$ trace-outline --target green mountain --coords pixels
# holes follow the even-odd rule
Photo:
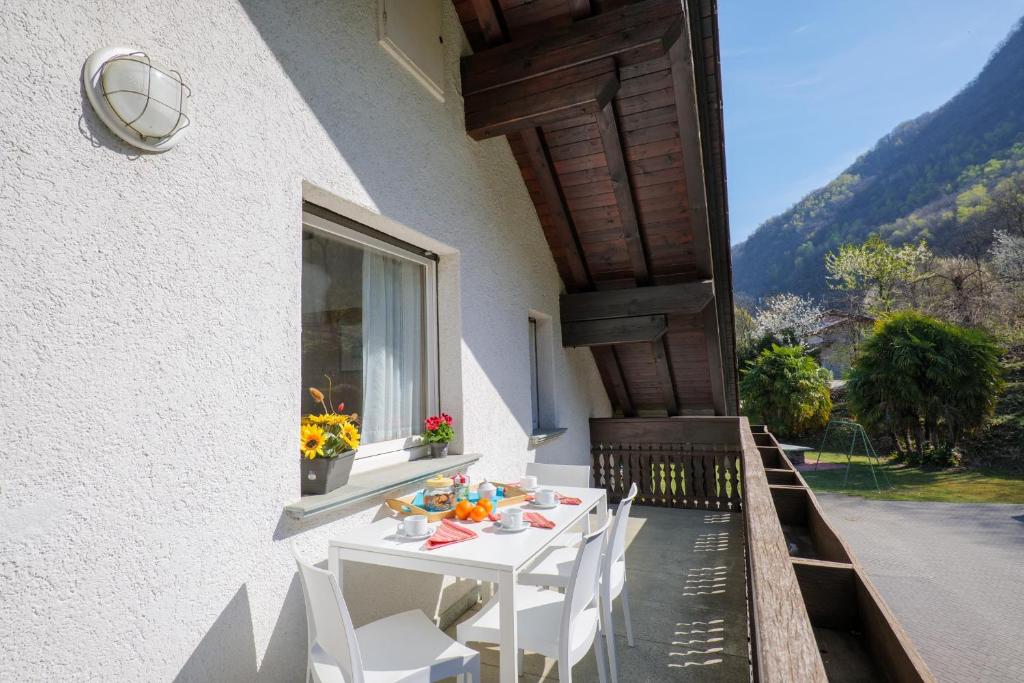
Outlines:
[[[898,126],[825,187],[812,192],[787,211],[765,222],[744,242],[733,248],[734,284],[738,293],[753,298],[786,291],[818,297],[827,294],[823,255],[845,243],[862,241],[873,231],[894,244],[925,238],[939,254],[956,254],[965,248],[969,232],[974,249],[991,239],[991,223],[984,218],[993,205],[992,198],[1024,175],[1024,26],[1019,22],[973,82],[940,108]]]

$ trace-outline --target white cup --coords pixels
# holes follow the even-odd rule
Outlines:
[[[500,523],[503,528],[509,530],[517,530],[522,528],[524,522],[522,509],[513,507],[506,510],[502,513]]]
[[[402,520],[398,525],[398,534],[407,537],[416,537],[423,536],[427,531],[427,518],[423,515],[409,515]]]
[[[520,481],[520,487],[526,490],[531,490],[537,488],[538,483],[537,477],[532,475],[524,475]]]
[[[545,506],[553,505],[557,503],[557,498],[554,490],[548,489],[538,489],[535,493],[535,502],[540,505]]]

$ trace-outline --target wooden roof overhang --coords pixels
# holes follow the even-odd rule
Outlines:
[[[627,417],[640,414],[737,414],[737,398],[715,0],[453,0],[474,54],[461,60],[466,129],[475,140],[506,135],[530,193],[566,289],[560,305],[564,346],[590,346],[615,411]]]

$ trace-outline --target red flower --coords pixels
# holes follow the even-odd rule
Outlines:
[[[337,411],[339,413],[343,413],[345,405],[345,403],[343,402],[338,404]]]
[[[440,417],[448,426],[451,426],[453,422],[451,416],[445,413],[442,413]]]
[[[427,431],[434,431],[438,429],[440,425],[440,421],[437,416],[433,416],[426,419],[425,424]]]

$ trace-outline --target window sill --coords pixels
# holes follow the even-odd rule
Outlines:
[[[423,458],[351,475],[347,484],[326,494],[306,496],[285,506],[284,511],[289,517],[299,520],[330,511],[335,511],[370,498],[387,494],[424,481],[436,475],[465,469],[480,459],[480,454],[465,454],[433,459]]]
[[[529,438],[528,443],[528,447],[532,449],[547,444],[556,439],[566,432],[568,428],[552,428],[554,429],[540,430],[533,433]]]

